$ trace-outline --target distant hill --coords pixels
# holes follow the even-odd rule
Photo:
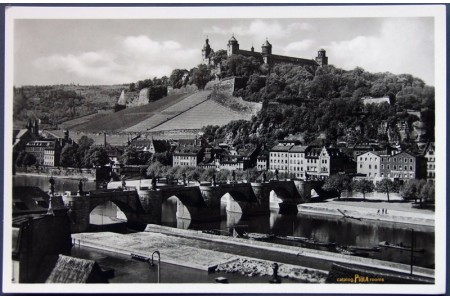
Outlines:
[[[28,119],[40,119],[42,129],[46,123],[50,127],[55,126],[64,122],[85,116],[95,114],[99,110],[113,108],[121,91],[128,85],[94,86],[64,85],[55,85],[51,86],[26,86],[14,88],[14,100],[13,120],[15,128],[22,128]]]

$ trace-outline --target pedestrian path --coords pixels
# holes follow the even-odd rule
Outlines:
[[[427,210],[422,210],[411,208],[411,203],[393,203],[379,202],[375,203],[363,202],[328,201],[324,202],[300,204],[299,206],[299,213],[311,213],[344,216],[355,218],[367,219],[412,224],[430,226],[435,226],[435,219],[434,212]]]

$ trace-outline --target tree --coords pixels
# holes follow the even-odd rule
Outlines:
[[[363,199],[365,202],[366,198],[365,197],[366,193],[369,193],[374,191],[375,187],[372,181],[371,181],[364,179],[362,180],[354,181],[352,185],[353,190],[354,190],[363,194]]]
[[[217,173],[216,172],[215,168],[208,168],[210,169],[206,169],[201,173],[200,178],[201,181],[212,181],[213,175]]]
[[[387,194],[387,199],[389,203],[390,199],[389,196],[391,192],[398,192],[399,188],[398,184],[397,183],[390,180],[390,179],[385,178],[376,183],[376,191]]]
[[[186,175],[189,180],[199,181],[200,177],[202,172],[200,171],[203,171],[195,167],[189,169]]]
[[[62,167],[81,167],[81,158],[80,160],[78,145],[74,144],[68,144],[63,147],[63,148],[60,155],[60,163]]]
[[[161,176],[163,172],[163,168],[164,166],[159,162],[153,162],[147,169],[147,176],[151,177],[152,178],[157,178]]]
[[[134,147],[127,147],[125,150],[125,151],[121,157],[121,161],[126,165],[136,165],[140,164],[138,161],[138,153]]]
[[[88,167],[90,167],[89,158],[88,160],[86,156],[89,150],[94,143],[94,140],[86,136],[82,136],[78,141],[78,156],[83,166]]]
[[[168,165],[168,166],[172,165],[172,153],[168,151],[164,151],[166,152],[156,153],[154,154],[152,158],[152,161],[161,163],[163,165]]]
[[[210,74],[208,70],[206,65],[201,64],[198,67],[193,69],[192,73],[192,77],[191,79],[193,84],[195,84],[198,88],[199,89],[203,89],[210,80]]]
[[[174,69],[171,74],[169,80],[170,83],[174,89],[178,89],[186,85],[185,78],[185,74],[188,74],[188,71],[184,69]]]
[[[435,186],[433,182],[430,181],[425,184],[422,187],[420,191],[421,202],[420,205],[422,208],[422,200],[427,204],[434,204],[435,202]]]
[[[110,163],[110,158],[109,160],[108,154],[105,148],[103,147],[91,147],[88,152],[86,157],[86,161],[90,166],[94,165],[95,166],[103,166],[109,163]]]
[[[351,189],[351,179],[348,175],[342,174],[336,174],[331,176],[326,180],[324,186],[323,184],[323,189],[327,191],[334,191],[338,193],[338,200],[340,200],[341,195],[342,191]]]
[[[18,155],[15,162],[17,166],[23,166],[23,160],[26,154],[26,152],[25,151],[21,151]]]
[[[25,153],[23,157],[22,164],[22,165],[27,167],[29,166],[36,165],[38,162],[36,158],[33,154],[27,153]]]
[[[407,181],[400,190],[401,197],[405,200],[412,200],[417,201],[417,199],[421,199],[420,193],[422,188],[425,184],[425,180],[418,180],[415,179]]]

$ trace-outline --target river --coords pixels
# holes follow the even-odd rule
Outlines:
[[[411,229],[414,229],[414,249],[425,249],[425,253],[414,253],[414,265],[430,268],[434,268],[435,248],[434,228],[379,221],[344,219],[337,216],[308,215],[304,214],[284,215],[279,213],[277,209],[272,209],[269,216],[246,217],[239,214],[226,213],[226,203],[222,203],[221,208],[222,218],[220,222],[195,224],[185,220],[176,219],[176,200],[169,199],[163,203],[162,220],[162,225],[166,226],[197,230],[218,229],[228,233],[234,225],[242,225],[247,226],[247,232],[270,233],[283,236],[288,235],[311,238],[324,242],[330,242],[342,245],[354,245],[364,247],[377,246],[379,242],[384,241],[391,243],[402,243],[406,245],[411,245]],[[97,207],[91,214],[91,223],[105,225],[109,223],[119,223],[124,221],[117,219],[117,207],[110,202],[102,206]],[[411,259],[410,252],[386,248],[381,248],[381,252],[370,252],[368,257],[383,260],[409,264]],[[48,178],[42,177],[17,175],[13,180],[14,185],[28,185],[37,186],[44,190],[48,190]],[[55,191],[60,192],[69,190],[76,191],[78,187],[78,180],[56,179]],[[85,190],[95,189],[95,182],[85,182]],[[294,242],[275,240],[274,242],[296,245]]]

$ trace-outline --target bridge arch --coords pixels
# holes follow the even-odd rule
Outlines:
[[[191,198],[191,196],[183,194],[184,193],[174,193],[172,194],[167,194],[162,198],[162,202],[164,203],[168,203],[170,198],[171,199],[175,199],[176,201],[176,216],[177,218],[181,217],[187,219],[192,219],[192,218],[194,214],[193,208],[195,205],[196,201]]]
[[[92,201],[90,204],[89,211],[89,215],[90,223],[92,223],[91,221],[91,217],[93,214],[94,210],[100,207],[101,206],[106,206],[107,209],[108,204],[114,204],[120,212],[122,212],[124,216],[125,216],[127,221],[133,219],[133,215],[136,213],[134,209],[132,207],[125,203],[121,201],[113,199],[103,199],[99,201]],[[109,213],[105,215],[112,217],[113,215]],[[116,213],[115,217],[117,218],[117,210]]]

